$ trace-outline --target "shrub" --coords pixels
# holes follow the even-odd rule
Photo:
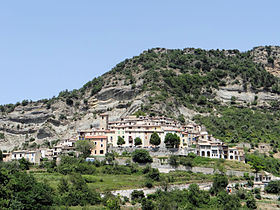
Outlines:
[[[276,180],[278,181],[273,181],[269,182],[267,186],[265,187],[265,191],[268,193],[279,194],[280,192],[280,181]]]
[[[68,98],[66,100],[66,104],[70,106],[72,106],[74,102],[73,101],[72,99]]]
[[[141,190],[137,191],[139,190],[135,190],[131,193],[131,197],[132,201],[141,201],[145,196],[143,191]]]
[[[152,188],[153,186],[153,181],[150,179],[146,179],[145,184],[146,187],[148,188]]]
[[[249,187],[253,187],[254,186],[254,182],[252,180],[248,180],[247,184]]]
[[[160,174],[158,169],[156,168],[150,168],[152,169],[148,172],[147,176],[151,179],[155,181],[159,181],[160,178]]]
[[[179,157],[175,155],[172,155],[170,156],[168,161],[170,165],[175,167],[179,166],[180,161],[179,163]]]
[[[256,209],[257,208],[256,203],[256,201],[252,194],[249,194],[247,199],[246,202],[246,206],[250,209]]]

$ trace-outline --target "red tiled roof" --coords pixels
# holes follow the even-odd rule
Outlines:
[[[85,136],[86,139],[107,139],[107,136]]]

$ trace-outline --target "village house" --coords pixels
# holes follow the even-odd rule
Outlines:
[[[38,164],[40,163],[41,153],[39,150],[37,151],[17,150],[19,151],[13,151],[12,154],[12,158],[10,159],[14,160],[18,160],[24,158],[29,161],[29,162],[34,164]]]
[[[54,153],[53,149],[45,148],[41,148],[43,149],[40,149],[41,154],[41,158],[47,158],[49,160],[53,160],[53,153]]]
[[[96,156],[105,156],[105,155],[107,152],[107,136],[85,136],[85,140],[88,140],[94,144],[94,147],[91,152],[91,155]]]
[[[3,152],[2,154],[3,158],[3,162],[6,162],[11,161],[12,153]]]

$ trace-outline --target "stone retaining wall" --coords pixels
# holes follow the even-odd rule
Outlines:
[[[158,148],[160,147],[154,148],[149,148],[125,147],[109,147],[108,150],[108,152],[116,152],[121,155],[123,152],[127,152],[131,153],[137,149],[144,149],[148,151],[152,157],[158,156],[162,156],[179,155],[187,155],[192,152],[192,153],[196,154],[196,149],[192,148],[177,148],[179,149],[173,148],[170,149],[166,148]]]

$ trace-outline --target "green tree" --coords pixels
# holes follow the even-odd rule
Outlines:
[[[121,145],[125,144],[125,143],[124,139],[120,136],[118,136],[117,145],[121,146]]]
[[[180,137],[176,135],[178,134],[167,133],[165,137],[164,143],[166,144],[166,147],[171,148],[178,148],[180,143]]]
[[[138,137],[136,137],[134,141],[134,144],[135,146],[142,145],[142,140]]]
[[[156,146],[160,145],[161,141],[160,137],[159,136],[155,131],[151,136],[150,139],[150,144],[151,144],[155,146]]]
[[[115,198],[109,198],[106,203],[107,208],[105,209],[112,210],[118,210],[122,209],[120,207],[120,201],[119,199],[114,197]]]
[[[75,146],[76,150],[82,153],[81,157],[84,158],[88,157],[89,155],[90,157],[91,151],[94,147],[93,143],[87,140],[78,140],[75,144]]]
[[[280,181],[278,180],[274,181],[272,181],[268,183],[269,184],[265,187],[265,191],[268,193],[279,194],[280,192]]]
[[[43,183],[37,182],[35,178],[31,175],[24,172],[17,172],[13,173],[1,167],[0,172],[0,209],[47,209],[54,204],[53,193],[51,189],[48,185]]]
[[[134,162],[141,163],[149,163],[153,162],[152,158],[149,154],[149,152],[143,149],[139,149],[135,150],[132,154],[132,159]]]
[[[264,163],[262,158],[256,155],[252,155],[251,154],[250,159],[248,162],[251,166],[252,169],[255,170],[256,176],[258,175],[256,174],[264,168],[263,163],[264,165]]]
[[[69,191],[65,191],[65,193],[60,193],[60,197],[61,205],[75,206],[79,205],[84,206],[88,204],[93,205],[97,204],[101,202],[100,194],[91,189],[89,189],[84,178],[79,174],[74,173],[69,177],[70,183],[68,183],[69,187]],[[67,189],[68,188],[64,186],[63,188],[62,186],[63,191]],[[61,182],[61,185],[65,185],[64,180],[62,184]]]
[[[115,155],[112,151],[112,153],[106,153],[105,156],[105,160],[109,163],[107,164],[112,165],[115,159]]]
[[[217,196],[217,198],[218,204],[221,209],[229,209],[236,210],[240,208],[241,206],[240,199],[235,195],[230,195],[224,191],[220,191]]]
[[[1,150],[0,151],[0,162],[4,161],[3,160],[3,154]]]
[[[151,200],[144,198],[143,198],[141,202],[142,208],[142,210],[152,210],[156,209],[155,205]]]
[[[59,182],[57,188],[58,188],[58,192],[62,194],[65,193],[69,192],[70,188],[69,184],[66,178],[63,177]]]
[[[246,206],[250,209],[256,209],[257,208],[256,201],[253,195],[251,194],[253,193],[248,193],[246,201]]]
[[[31,163],[27,160],[25,158],[21,158],[19,161],[20,166],[19,164],[19,166],[21,170],[29,170],[29,167]]]
[[[210,191],[211,193],[216,195],[218,192],[223,191],[224,191],[228,184],[228,179],[226,175],[222,174],[215,174],[214,177],[213,183],[211,188]]]
[[[179,166],[180,163],[179,158],[177,155],[172,155],[170,156],[168,161],[170,165],[175,167]]]

